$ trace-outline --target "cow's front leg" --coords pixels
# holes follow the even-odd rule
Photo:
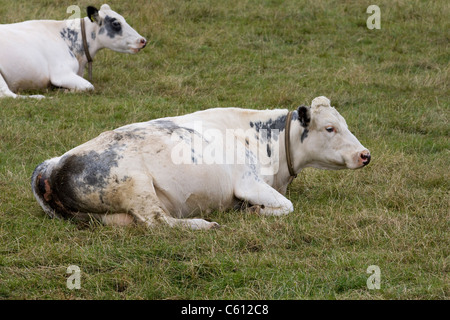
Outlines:
[[[51,76],[51,83],[55,86],[69,89],[75,91],[81,91],[94,90],[94,86],[88,81],[83,78],[72,72],[68,72],[66,73],[58,73]]]
[[[235,196],[241,200],[246,201],[257,208],[256,212],[266,215],[284,215],[293,211],[293,206],[292,202],[262,180],[255,176],[256,177],[251,177],[243,178],[235,187]]]

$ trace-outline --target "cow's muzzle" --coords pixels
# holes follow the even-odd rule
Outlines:
[[[147,40],[145,38],[141,38],[139,41],[139,43],[141,47],[141,49],[145,48],[147,44]]]
[[[360,158],[363,166],[365,166],[369,164],[371,160],[371,156],[369,151],[368,150],[364,150],[362,153],[361,151]]]
[[[147,40],[146,39],[142,37],[143,38],[139,38],[134,44],[129,47],[129,52],[132,53],[137,53],[141,50],[145,48],[147,44]]]

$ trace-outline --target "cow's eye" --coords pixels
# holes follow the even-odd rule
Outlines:
[[[119,31],[121,29],[121,25],[119,21],[114,21],[112,22],[112,26],[115,30]]]
[[[328,126],[327,128],[326,126],[326,131],[330,133],[334,132],[337,130],[332,126]]]

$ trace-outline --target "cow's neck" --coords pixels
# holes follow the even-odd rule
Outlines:
[[[73,20],[66,20],[60,33],[62,37],[65,41],[68,46],[71,53],[79,62],[79,68],[78,75],[82,75],[85,67],[88,61],[83,44],[83,37],[81,29],[80,19],[75,19]],[[84,19],[85,25],[85,34],[90,57],[93,59],[98,51],[102,48],[96,40],[98,32],[98,25],[90,21],[86,16]]]
[[[309,130],[303,127],[300,122],[298,118],[298,113],[299,112],[295,111],[291,121],[290,144],[290,149],[293,169],[296,174],[300,173],[301,170],[307,166],[310,161],[310,156],[306,150],[306,146],[308,142],[308,134]]]
[[[279,167],[277,172],[273,177],[272,186],[281,193],[285,194],[288,185],[292,181],[293,177],[288,167],[287,161],[288,157],[287,152],[289,152],[292,163],[292,168],[294,173],[297,174],[304,168],[307,162],[306,153],[301,151],[303,148],[302,135],[304,140],[304,133],[305,129],[299,124],[297,111],[293,111],[290,121],[290,125],[287,127],[288,131],[289,139],[286,139],[286,126],[280,136],[281,143],[279,147],[280,154],[279,161]],[[288,148],[285,148],[287,141],[289,144]]]

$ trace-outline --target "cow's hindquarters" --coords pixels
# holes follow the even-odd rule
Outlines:
[[[52,158],[54,159],[47,160],[37,166],[34,171],[32,177],[31,182],[33,194],[40,205],[43,209],[46,214],[53,218],[67,218],[71,215],[70,211],[64,208],[57,195],[54,191],[53,183],[50,178],[53,169],[58,162],[59,158]]]
[[[33,173],[31,181],[32,189],[34,196],[46,214],[53,218],[58,218],[73,219],[79,221],[91,221],[92,219],[96,219],[106,225],[128,225],[134,222],[134,218],[130,214],[126,213],[106,214],[108,213],[86,213],[72,210],[64,205],[64,202],[59,195],[58,189],[52,177],[58,168],[60,158],[52,158],[54,159],[47,160],[37,166]]]
[[[95,206],[88,194],[82,196],[72,192],[68,192],[68,188],[73,190],[74,172],[68,172],[69,164],[74,164],[71,156],[62,156],[64,157],[50,159],[37,166],[33,173],[31,183],[34,196],[46,214],[53,218],[71,219],[85,222],[95,219],[106,225],[117,225],[122,226],[131,224],[135,222],[144,224],[150,227],[158,223],[164,223],[170,226],[183,226],[193,229],[209,229],[218,227],[218,223],[206,221],[202,219],[176,219],[162,209],[162,206],[156,194],[150,177],[135,179],[128,176],[127,180],[131,187],[127,192],[127,187],[121,184],[117,186],[116,204],[110,203],[107,207]],[[117,194],[125,195],[122,199]],[[100,202],[107,201],[106,197]]]

